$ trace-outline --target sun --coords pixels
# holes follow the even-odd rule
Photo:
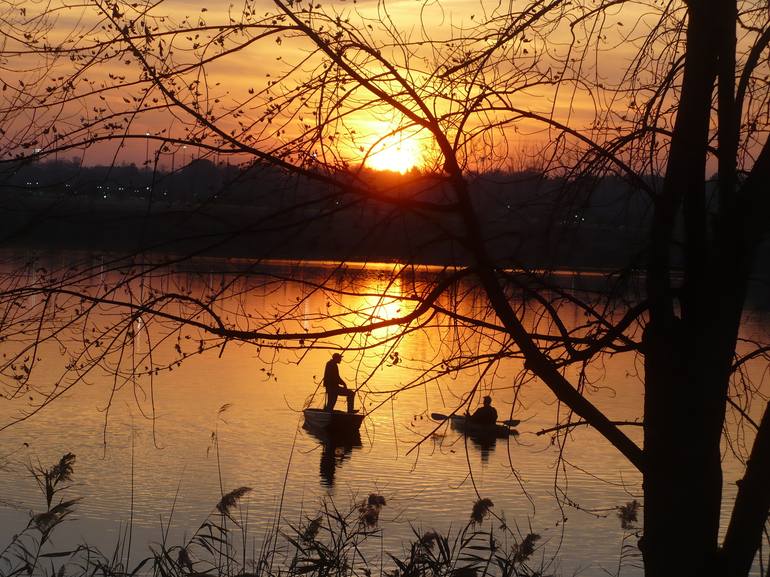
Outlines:
[[[375,170],[397,172],[403,174],[420,164],[422,155],[421,147],[415,138],[405,138],[394,135],[386,138],[376,145],[365,161],[366,166]]]

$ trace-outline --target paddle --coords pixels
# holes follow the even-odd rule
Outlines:
[[[500,421],[501,424],[511,427],[515,427],[520,424],[520,419],[510,419],[508,420]],[[431,413],[430,416],[433,420],[446,420],[450,418],[450,416],[439,413]]]

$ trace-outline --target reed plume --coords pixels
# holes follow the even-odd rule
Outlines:
[[[224,495],[217,504],[216,508],[220,513],[229,517],[232,510],[243,496],[252,491],[251,487],[242,486],[233,490]]]
[[[485,517],[489,514],[490,510],[494,503],[488,498],[481,498],[474,503],[471,514],[471,521],[474,523],[481,523]]]

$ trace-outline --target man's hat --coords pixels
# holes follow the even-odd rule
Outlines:
[[[337,361],[342,359],[342,355],[339,353],[335,353],[332,355],[332,359],[336,361]]]

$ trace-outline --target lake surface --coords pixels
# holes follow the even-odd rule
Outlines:
[[[519,387],[513,416],[522,420],[518,435],[482,447],[429,416],[431,412],[449,413],[460,405],[477,382],[480,388],[471,405],[476,407],[480,394],[491,394],[502,419],[511,414],[520,362],[509,358],[488,371],[482,366],[432,380],[420,379],[426,365],[440,363],[443,340],[457,337],[448,326],[435,326],[370,349],[359,350],[363,342],[329,341],[326,345],[348,348],[339,370],[351,387],[361,387],[359,396],[367,412],[359,442],[338,446],[302,428],[301,408],[316,393],[310,405],[322,406],[318,383],[333,349],[290,351],[232,343],[197,354],[199,335],[184,329],[178,339],[157,345],[154,361],[171,367],[122,386],[114,394],[105,423],[105,411],[114,381],[107,372],[92,374],[39,413],[0,432],[0,451],[7,463],[0,471],[0,543],[5,545],[45,503],[26,467],[52,464],[69,451],[77,456],[72,486],[63,496],[83,498],[55,541],[58,546],[84,541],[110,551],[131,519],[134,559],[143,558],[148,543],[160,541],[164,525],[170,524],[169,543],[182,542],[204,521],[224,492],[244,485],[254,488],[244,501],[251,536],[258,544],[280,515],[282,527],[299,522],[330,501],[343,510],[374,492],[388,500],[380,516],[381,548],[399,555],[417,530],[458,531],[468,522],[473,504],[480,497],[492,499],[494,513],[524,534],[534,532],[542,535],[537,555],[550,573],[597,575],[603,570],[616,574],[624,541],[636,543],[617,518],[616,507],[641,497],[640,476],[601,436],[581,426],[554,444],[552,435],[536,433],[553,426],[563,409],[537,381]],[[289,280],[267,284],[255,278],[232,286],[231,299],[220,304],[223,317],[234,311],[281,311],[301,301],[309,331],[328,313],[343,314],[362,305],[360,298],[372,298],[371,312],[384,319],[399,313],[398,305],[372,297],[327,295]],[[589,369],[590,398],[614,420],[640,420],[643,399],[638,358],[618,354]],[[343,289],[350,283],[364,283],[371,295],[386,289],[409,295],[408,282],[388,287],[388,265],[337,272],[323,265],[275,265],[274,273],[318,284],[328,279]],[[196,272],[178,272],[146,281],[166,290],[226,285],[233,278],[223,261],[198,262]],[[751,311],[744,322],[743,337],[768,341],[768,315]],[[61,371],[66,353],[47,349],[39,380],[53,382]],[[725,511],[729,511],[740,469],[726,450]],[[0,420],[6,425],[28,409],[30,398],[0,402]],[[642,575],[633,557],[623,557],[622,575]],[[484,353],[485,339],[466,335],[468,351]],[[641,443],[641,427],[628,427],[629,436]],[[67,266],[64,256],[46,266],[50,270]],[[563,310],[562,318],[581,319],[580,311]],[[93,282],[117,283],[114,271]],[[464,298],[462,307],[483,306],[475,298]],[[762,383],[762,367],[756,368],[756,383]],[[178,358],[177,344],[186,356]]]

